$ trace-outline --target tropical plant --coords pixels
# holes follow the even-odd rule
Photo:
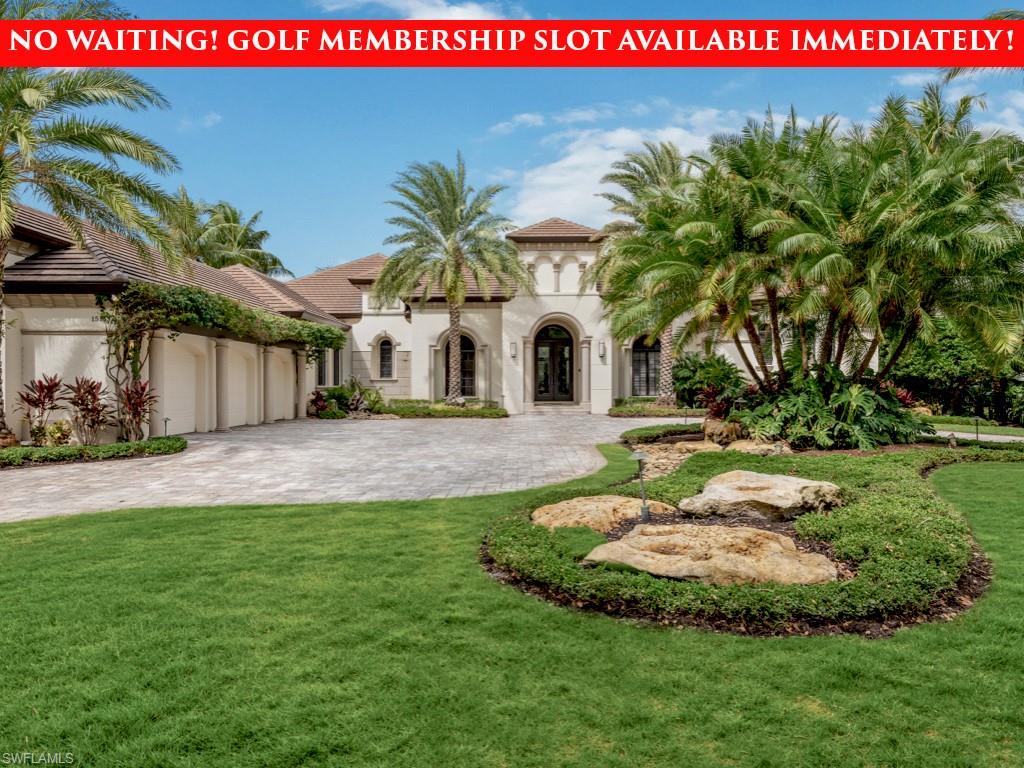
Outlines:
[[[645,142],[643,151],[627,153],[623,160],[613,163],[611,172],[602,178],[602,183],[618,186],[623,192],[606,192],[601,195],[611,203],[612,212],[625,218],[614,221],[605,227],[601,251],[593,269],[586,274],[580,290],[606,282],[612,276],[634,266],[639,259],[655,255],[665,248],[676,247],[658,228],[657,223],[663,220],[665,204],[685,180],[684,159],[678,148],[669,142]],[[673,386],[673,363],[675,348],[674,317],[663,323],[645,298],[632,294],[606,303],[614,325],[623,314],[628,315],[629,327],[640,327],[646,322],[649,327],[634,335],[658,335],[660,349],[657,407],[673,407],[677,401]]]
[[[101,382],[87,377],[77,377],[73,384],[64,384],[64,399],[71,414],[71,424],[78,442],[82,445],[97,445],[103,429],[115,423],[115,410],[108,400],[107,391]]]
[[[157,404],[158,398],[151,388],[150,382],[146,380],[134,380],[123,386],[118,392],[119,407],[117,416],[119,423],[119,432],[123,440],[129,442],[142,440],[145,436],[142,428],[150,422],[151,411]]]
[[[161,221],[172,213],[174,199],[144,177],[121,166],[121,161],[162,174],[178,167],[172,154],[147,138],[110,120],[87,113],[97,108],[113,107],[133,111],[167,106],[162,94],[131,74],[109,69],[49,70],[34,68],[0,68],[0,241],[0,341],[3,333],[3,271],[14,226],[18,201],[22,191],[29,190],[46,202],[81,246],[85,241],[84,220],[100,230],[119,234],[133,245],[144,259],[151,259],[153,247],[173,262],[173,253]],[[109,18],[119,12],[114,4],[101,2],[54,3],[25,1],[0,4],[0,19],[46,17]],[[9,432],[4,416],[3,369],[0,365],[0,436]]]
[[[399,198],[390,202],[400,213],[387,221],[399,230],[384,242],[400,246],[384,266],[373,288],[374,301],[385,304],[400,300],[411,301],[417,298],[424,307],[431,300],[443,299],[447,305],[449,317],[449,371],[446,404],[464,405],[461,388],[461,310],[472,284],[486,300],[491,296],[490,280],[494,280],[507,297],[517,289],[532,291],[532,280],[514,245],[502,236],[513,227],[508,219],[493,212],[494,199],[505,187],[490,184],[478,191],[468,183],[463,159],[460,153],[453,168],[439,162],[415,163],[400,173],[392,188]]]
[[[748,385],[739,368],[724,356],[718,355],[703,355],[692,351],[679,356],[674,364],[673,371],[674,386],[678,401],[687,406],[695,406],[698,402],[698,396],[710,387],[714,387],[717,391],[733,399],[740,396],[746,389]]]
[[[62,382],[59,375],[50,376],[43,373],[42,379],[33,379],[18,394],[22,409],[29,423],[30,436],[34,445],[45,445],[46,430],[50,417],[61,405],[61,390]]]
[[[52,447],[66,446],[70,443],[70,439],[73,431],[73,426],[67,421],[62,419],[51,423],[45,428],[45,445]]]

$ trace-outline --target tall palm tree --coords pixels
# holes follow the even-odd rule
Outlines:
[[[600,254],[583,287],[594,286],[612,276],[615,271],[625,266],[625,262],[647,252],[642,241],[647,233],[646,243],[650,247],[667,243],[646,222],[657,217],[656,207],[663,206],[666,199],[679,188],[686,178],[684,156],[672,142],[645,142],[641,151],[627,153],[624,159],[612,164],[612,171],[602,178],[602,183],[617,185],[623,192],[606,192],[601,195],[611,203],[611,211],[627,219],[614,221],[604,228],[605,236]],[[666,407],[675,406],[676,400],[672,368],[675,355],[675,340],[672,322],[663,326],[658,334],[660,348],[657,404]],[[634,314],[646,304],[625,298]],[[621,307],[622,303],[608,302],[609,307]],[[656,326],[652,317],[651,329]]]
[[[273,276],[292,276],[291,271],[286,268],[279,258],[265,248],[265,242],[271,236],[268,230],[258,228],[263,211],[258,211],[248,218],[237,208],[229,203],[222,201],[206,208],[207,217],[204,223],[201,238],[205,247],[202,260],[217,268],[234,264],[243,264],[265,274]]]
[[[465,166],[460,152],[453,168],[438,162],[414,163],[401,173],[392,188],[399,198],[389,202],[401,212],[387,221],[399,230],[384,242],[400,246],[386,263],[373,288],[375,300],[382,303],[419,298],[423,305],[437,294],[443,295],[449,312],[449,365],[446,404],[463,404],[461,386],[461,310],[472,280],[485,298],[490,296],[489,279],[493,279],[508,297],[518,288],[533,292],[531,278],[514,245],[502,235],[513,227],[508,219],[492,211],[495,198],[505,188],[499,185],[489,185],[478,191],[467,182]]]
[[[44,200],[79,242],[83,241],[82,219],[90,222],[99,229],[119,234],[133,244],[145,259],[151,258],[149,248],[154,245],[168,259],[174,258],[162,221],[173,210],[173,198],[140,174],[129,173],[118,164],[123,159],[160,174],[177,169],[177,161],[167,150],[145,137],[114,122],[81,114],[93,107],[118,107],[133,112],[167,105],[163,96],[149,85],[125,72],[103,69],[68,71],[8,68],[0,70],[0,132],[3,144],[0,153],[0,313],[3,306],[3,267],[14,226],[17,201],[26,189]],[[4,416],[3,369],[0,365],[0,433],[9,433]],[[28,3],[9,3],[0,8],[0,13],[24,12]],[[0,315],[0,339],[5,326]]]

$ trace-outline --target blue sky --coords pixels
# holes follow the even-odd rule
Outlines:
[[[184,183],[193,195],[208,200],[228,199],[248,213],[262,209],[272,248],[297,275],[386,249],[389,185],[397,172],[412,160],[451,160],[462,150],[475,183],[501,182],[509,187],[500,200],[500,209],[521,224],[556,215],[599,227],[608,217],[596,194],[599,179],[610,162],[645,139],[672,139],[688,150],[700,149],[709,134],[741,126],[747,115],[794,107],[807,119],[833,112],[850,121],[866,121],[888,92],[916,93],[934,72],[884,69],[592,69],[529,70],[155,69],[138,72],[168,96],[172,109],[120,118],[173,150],[183,165],[181,173],[165,180],[169,187]],[[996,0],[917,3],[864,1],[835,11],[814,2],[763,3],[585,2],[406,0],[123,0],[123,4],[142,18],[641,18],[815,18],[832,17],[895,18],[979,18],[1000,5]],[[1003,74],[960,83],[956,90],[988,93],[989,109],[977,122],[1024,132],[1024,77]]]

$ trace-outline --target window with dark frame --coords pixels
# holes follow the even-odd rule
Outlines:
[[[332,358],[333,368],[333,386],[340,386],[342,382],[342,364],[341,349],[336,349],[333,350]]]
[[[394,369],[393,362],[393,344],[391,340],[387,339],[383,339],[379,344],[379,378],[384,379],[388,379],[393,378],[393,373]]]
[[[642,336],[634,342],[632,349],[632,397],[649,397],[658,395],[658,387],[660,356],[660,340],[656,340],[653,345],[646,344]]]
[[[326,386],[326,357],[325,350],[319,350],[320,353],[318,357],[316,369],[317,371],[317,386],[320,387]]]

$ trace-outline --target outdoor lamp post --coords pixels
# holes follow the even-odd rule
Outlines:
[[[642,503],[640,513],[640,521],[645,523],[650,521],[650,512],[646,496],[644,481],[644,470],[645,462],[648,457],[646,453],[639,451],[634,451],[630,457],[638,462],[639,472],[639,479]]]

